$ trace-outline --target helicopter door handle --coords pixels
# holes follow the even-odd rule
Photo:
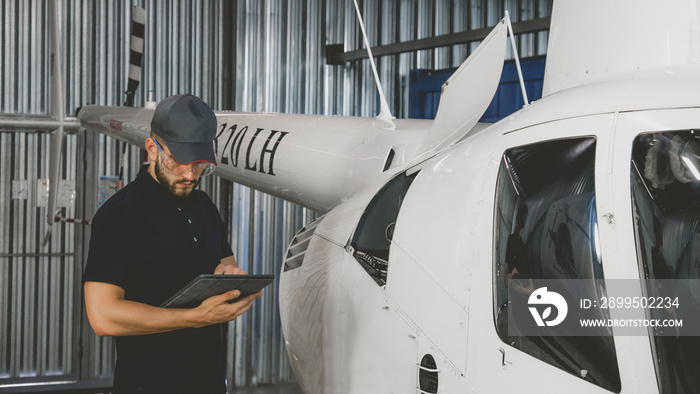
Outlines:
[[[513,364],[511,362],[507,361],[506,360],[506,353],[505,349],[501,348],[499,348],[499,351],[502,355],[502,366],[505,370],[509,365]]]

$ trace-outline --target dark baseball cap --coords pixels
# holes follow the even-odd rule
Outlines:
[[[181,164],[189,164],[195,162],[210,162],[216,165],[213,143],[216,133],[217,122],[214,112],[207,104],[197,97],[190,94],[180,94],[167,97],[158,104],[154,112],[151,124],[151,130],[165,141],[174,159]]]

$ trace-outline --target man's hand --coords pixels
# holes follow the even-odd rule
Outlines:
[[[214,269],[214,274],[224,274],[245,275],[247,272],[238,267],[235,257],[233,255],[225,258],[221,259],[220,264]]]
[[[243,275],[247,274],[246,271],[236,266],[231,265],[222,263],[217,266],[214,271],[214,274],[226,274]]]
[[[219,323],[224,323],[233,320],[249,310],[254,300],[263,295],[262,291],[241,299],[233,303],[228,303],[240,295],[240,290],[233,290],[219,295],[213,296],[203,301],[195,310],[198,316],[197,320],[201,323],[198,327]]]

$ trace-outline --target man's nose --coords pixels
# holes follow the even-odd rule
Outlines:
[[[187,166],[187,172],[183,174],[183,177],[190,181],[194,180],[198,178],[194,171],[194,169],[192,165],[191,164]]]

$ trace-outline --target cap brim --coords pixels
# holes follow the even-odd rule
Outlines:
[[[208,162],[217,165],[213,147],[213,142],[204,142],[200,143],[186,142],[187,143],[166,141],[167,146],[174,159],[179,163],[185,165],[197,162]]]

